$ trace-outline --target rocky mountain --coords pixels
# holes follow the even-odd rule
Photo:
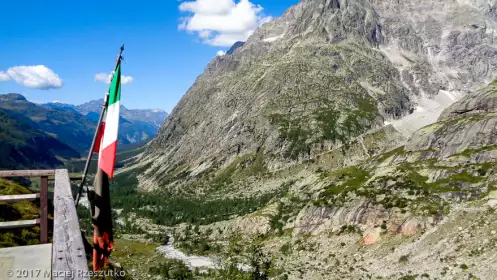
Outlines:
[[[283,165],[308,160],[340,146],[348,146],[353,139],[368,131],[381,129],[391,123],[405,139],[419,128],[434,122],[445,108],[465,94],[490,82],[497,73],[494,6],[487,6],[485,1],[465,1],[443,2],[425,0],[400,4],[396,1],[353,1],[304,1],[292,7],[280,18],[265,24],[255,32],[244,45],[236,49],[233,54],[214,58],[167,119],[147,153],[152,157],[164,157],[157,162],[163,171],[175,165],[187,164],[193,168],[199,166],[226,166],[236,158],[263,150],[268,169],[275,170]],[[386,148],[378,148],[375,152],[380,152]]]
[[[62,103],[58,102],[51,102],[49,103],[41,104],[43,107],[56,109],[58,110],[67,111],[78,112],[75,105]]]
[[[149,140],[156,135],[159,128],[168,115],[165,111],[158,109],[127,109],[125,106],[121,105],[121,124],[119,133],[120,141],[124,144],[131,144]],[[89,119],[93,121],[98,121],[102,107],[103,99],[95,100],[76,106],[68,104],[56,103],[50,103],[44,104],[44,106],[66,110],[74,110],[84,115]]]
[[[122,105],[121,106],[121,116],[125,119],[132,121],[140,121],[149,123],[158,127],[163,124],[164,120],[169,115],[164,110],[158,109],[129,109]],[[103,102],[103,98],[98,100],[94,100],[74,107],[77,111],[84,115],[86,115],[93,112],[99,114],[101,110]]]
[[[84,115],[86,115],[91,112],[95,113],[100,114],[104,100],[103,99],[99,99],[97,100],[93,100],[80,105],[74,106],[75,109],[79,112]]]
[[[276,279],[494,279],[497,238],[495,227],[497,200],[496,108],[497,81],[497,2],[479,0],[432,1],[360,0],[304,0],[291,8],[280,18],[264,24],[230,54],[214,58],[177,105],[137,164],[122,171],[119,177],[140,190],[143,201],[134,201],[122,214],[149,232],[166,231],[180,235],[182,241],[193,235],[185,224],[200,224],[189,246],[200,239],[213,244],[226,244],[232,234],[260,234],[265,253],[275,255]],[[153,209],[143,209],[149,203]]]
[[[246,43],[244,42],[239,41],[234,44],[233,45],[226,53],[228,55],[230,55],[234,53],[234,51],[240,47],[241,47]]]

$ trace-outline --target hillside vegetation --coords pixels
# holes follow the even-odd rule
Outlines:
[[[6,221],[29,220],[39,218],[39,205],[33,202],[25,201],[18,201],[20,202],[10,203],[0,202],[0,222]],[[39,244],[40,232],[39,226],[35,226],[30,228],[4,230],[0,230],[0,248],[18,246]],[[32,193],[29,189],[13,182],[2,180],[0,178],[0,195],[9,195],[28,194]]]
[[[13,116],[13,113],[0,108],[0,169],[10,169],[51,168],[61,165],[64,159],[76,158],[79,157],[79,153],[65,144],[53,137],[36,128],[28,118],[18,115]]]
[[[59,103],[52,103],[39,105],[30,102],[20,94],[0,94],[0,169],[40,169],[57,167],[65,165],[73,172],[82,171],[84,164],[84,159],[91,145],[103,101],[96,101],[78,106]],[[146,144],[148,140],[156,134],[167,113],[159,110],[129,110],[123,106],[122,113],[127,119],[121,116],[118,140],[120,151],[138,150],[137,154],[143,152],[139,148]],[[86,111],[87,115],[81,113]]]

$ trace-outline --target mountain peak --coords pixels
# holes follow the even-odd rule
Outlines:
[[[240,41],[236,41],[238,42],[235,42],[232,46],[226,53],[226,54],[230,55],[234,53],[235,50],[243,46],[244,46],[245,42]]]
[[[6,94],[0,95],[0,100],[5,102],[8,101],[26,101],[26,99],[23,95],[16,93],[10,93]]]

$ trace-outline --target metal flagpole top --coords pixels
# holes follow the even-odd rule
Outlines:
[[[119,63],[120,62],[122,58],[122,54],[124,50],[124,44],[120,47],[120,51],[116,60],[116,63]],[[117,68],[117,65],[116,66]]]

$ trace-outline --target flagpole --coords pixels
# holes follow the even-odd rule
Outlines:
[[[78,193],[76,199],[75,204],[76,208],[82,195],[83,188],[86,181],[87,177],[88,170],[92,159],[93,153],[101,126],[103,119],[108,104],[109,94],[110,87],[105,96],[104,101],[98,123],[89,152],[85,166],[82,176],[82,179],[80,184]],[[120,49],[116,62],[116,65],[114,71],[116,70],[122,58],[122,54],[124,50],[124,43]],[[87,188],[87,195],[88,193],[88,186]]]

